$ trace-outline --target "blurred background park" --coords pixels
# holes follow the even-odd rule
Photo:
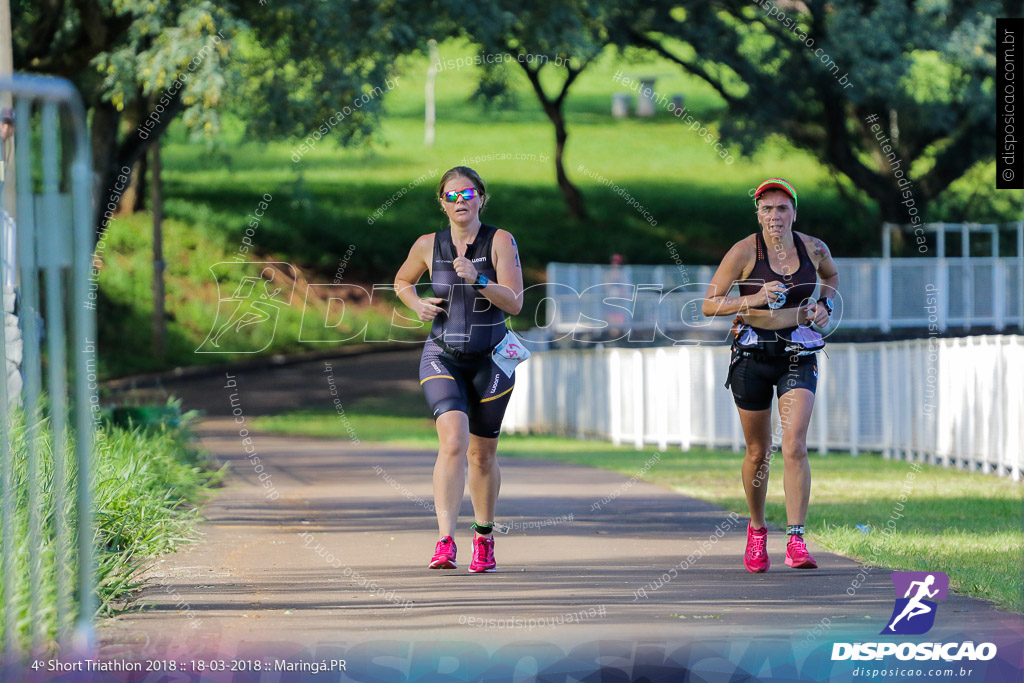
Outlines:
[[[799,228],[824,239],[837,257],[880,256],[882,222],[911,223],[910,206],[926,222],[1002,223],[1021,219],[1022,192],[994,190],[994,18],[1011,14],[1013,3],[715,2],[498,2],[470,8],[460,3],[295,1],[252,3],[172,2],[90,2],[90,12],[62,3],[13,3],[15,67],[72,78],[89,109],[97,196],[118,206],[102,235],[100,350],[102,377],[224,360],[225,354],[194,354],[213,326],[218,292],[209,266],[234,259],[287,262],[308,282],[358,284],[389,283],[416,236],[443,228],[433,197],[440,173],[462,161],[479,170],[491,190],[486,220],[512,231],[520,242],[527,285],[543,282],[549,261],[605,264],[617,253],[629,264],[670,264],[669,240],[685,265],[713,264],[754,226],[749,191],[766,176],[785,176],[800,192]],[[299,352],[298,326],[305,297],[281,312],[276,335],[259,353]],[[162,315],[154,313],[152,241],[154,196],[161,205],[165,297]],[[340,327],[388,326],[388,306],[361,306]],[[658,100],[649,116],[638,116],[641,79]],[[425,143],[428,80],[435,99],[432,144]],[[130,190],[116,193],[116,175],[126,166],[132,169]],[[155,317],[166,321],[166,342],[154,345]],[[531,327],[538,295],[515,326]],[[625,117],[613,116],[615,94],[624,96]],[[906,206],[900,177],[911,179],[911,204]],[[162,170],[155,184],[152,156],[159,148]],[[1001,250],[1013,254],[1014,237],[1008,232]],[[899,163],[882,150],[889,139]]]
[[[548,282],[551,263],[608,265],[617,254],[627,266],[714,266],[734,242],[756,229],[750,193],[766,176],[786,177],[799,191],[798,229],[825,240],[835,257],[881,261],[884,257],[935,258],[942,237],[897,230],[884,248],[883,224],[982,224],[996,227],[941,246],[949,256],[1021,260],[1022,190],[995,190],[995,17],[1020,16],[1017,2],[736,0],[495,2],[271,0],[244,3],[201,0],[11,0],[13,70],[68,78],[82,98],[91,146],[98,374],[105,381],[178,368],[336,349],[372,337],[423,340],[427,329],[393,325],[394,297],[359,294],[389,282],[417,236],[446,228],[436,205],[436,184],[445,169],[465,163],[483,175],[490,196],[484,219],[517,236],[527,286]],[[828,548],[862,560],[884,547],[887,567],[947,570],[955,588],[1020,612],[1020,474],[989,446],[977,466],[1015,479],[962,473],[950,447],[897,444],[887,418],[902,415],[915,425],[923,397],[909,394],[902,414],[887,403],[901,385],[856,384],[837,362],[831,412],[851,411],[847,398],[878,419],[861,437],[859,459],[856,418],[834,418],[821,427],[815,491],[832,501],[807,527]],[[111,451],[103,456],[99,506],[100,611],[116,612],[140,586],[134,580],[144,563],[190,537],[196,507],[225,473],[193,449],[177,401],[141,432],[103,391]],[[648,480],[742,511],[732,405],[695,416],[709,431],[678,438],[665,429],[621,424],[604,445],[578,438],[605,438],[558,403],[538,422],[521,402],[509,410],[508,430],[557,434],[503,436],[503,455],[568,460],[633,474],[645,448],[684,445],[653,467]],[[223,318],[234,274],[216,265],[276,262],[275,282],[295,289],[273,326],[238,326],[226,352],[199,352]],[[421,396],[408,393],[360,397],[345,406],[361,439],[432,449],[436,438]],[[915,513],[890,540],[867,535],[884,524],[906,464],[882,460],[896,452],[942,465],[922,476]],[[331,406],[316,406],[260,418],[255,427],[283,434],[347,438]],[[304,314],[329,321],[331,290],[306,290],[308,284],[331,284],[347,304],[334,332],[347,342],[300,342]],[[978,281],[976,300],[1004,299],[1019,311],[1020,268],[1014,280]],[[25,636],[37,625],[26,578],[18,583],[17,632]],[[910,359],[864,346],[874,378]],[[512,323],[520,331],[544,323],[539,292]],[[54,578],[44,586],[47,634],[57,633]],[[781,491],[772,491],[768,511],[772,524],[785,520]],[[875,342],[926,333],[874,329]],[[972,424],[983,424],[996,408],[979,400]],[[37,477],[18,459],[14,482]],[[590,374],[571,364],[557,369],[582,381]],[[18,530],[29,527],[25,500],[19,499]],[[1010,415],[1010,394],[998,394],[999,415]],[[968,395],[968,387],[946,383],[945,396]],[[29,536],[20,536],[18,562],[26,561]],[[1020,316],[995,326],[1020,333]],[[943,337],[963,336],[966,328],[950,324]],[[729,399],[717,381],[711,404]],[[1019,336],[1003,346],[1020,355]],[[601,397],[580,383],[579,396]]]

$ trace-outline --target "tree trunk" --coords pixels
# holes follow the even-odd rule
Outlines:
[[[552,107],[549,117],[554,125],[556,142],[555,155],[555,161],[557,182],[565,200],[571,217],[582,220],[587,217],[582,195],[578,188],[569,180],[564,167],[564,148],[568,136],[561,107],[556,108]]]
[[[892,187],[882,195],[873,197],[878,205],[882,221],[904,225],[911,223],[914,215],[922,219],[928,200],[915,191],[910,198],[904,199],[902,191],[896,187]],[[913,202],[906,205],[902,202]]]
[[[164,263],[162,245],[162,225],[163,213],[160,144],[159,140],[151,146],[152,164],[151,200],[153,215],[153,311],[152,327],[154,356],[161,364],[165,358],[165,330],[166,326],[165,313]]]
[[[146,187],[147,155],[143,154],[132,166],[131,180],[127,189],[122,192],[118,214],[131,214],[145,209],[146,199]],[[131,131],[137,130],[143,118],[147,116],[152,106],[151,98],[146,96],[140,87],[136,98],[132,103],[123,113],[124,125]]]
[[[99,180],[97,191],[98,202],[94,225],[97,240],[101,239],[104,232],[109,225],[104,224],[106,211],[116,212],[123,196],[124,189],[117,191],[118,177],[124,167],[133,169],[154,143],[158,141],[170,124],[183,109],[180,89],[164,110],[160,119],[152,129],[147,129],[145,136],[141,135],[137,129],[133,129],[119,142],[117,134],[117,118],[111,126],[107,121],[97,129],[97,118],[108,118],[113,109],[108,103],[99,103],[94,110],[94,129],[93,133],[94,155],[94,170]]]
[[[97,240],[101,237],[110,219],[117,210],[117,201],[112,208],[108,206],[111,202],[109,178],[117,176],[115,171],[111,177],[111,172],[114,168],[117,140],[118,127],[120,116],[116,109],[108,102],[97,102],[93,108],[91,132],[91,143],[93,158],[93,170],[96,181],[95,190],[96,213],[94,223]]]
[[[540,67],[532,70],[525,61],[519,61],[538,98],[546,115],[554,126],[556,143],[555,162],[557,182],[565,200],[571,217],[582,220],[587,217],[582,196],[578,188],[569,180],[564,167],[564,148],[568,136],[562,107],[566,95],[572,83],[582,70],[570,70],[558,97],[553,100],[547,96],[541,85],[539,75]]]
[[[145,210],[146,206],[147,181],[146,176],[148,164],[148,156],[142,156],[136,163],[132,170],[131,181],[127,189],[122,193],[118,214],[130,214]]]

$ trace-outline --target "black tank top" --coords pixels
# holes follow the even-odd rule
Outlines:
[[[793,237],[799,263],[797,270],[788,276],[777,273],[771,268],[766,244],[760,231],[756,235],[757,255],[756,262],[745,283],[739,285],[740,296],[746,296],[755,294],[762,289],[764,282],[779,281],[787,286],[786,301],[780,308],[794,308],[813,295],[817,284],[817,275],[813,263],[807,253],[802,239],[794,233]],[[768,309],[767,303],[757,308]]]
[[[445,343],[462,352],[473,353],[488,351],[498,344],[506,334],[504,312],[456,274],[452,263],[457,253],[451,235],[451,228],[435,233],[431,274],[434,296],[444,300],[441,306],[446,311],[434,318],[430,336],[442,339]],[[498,228],[482,223],[474,240],[467,247],[465,256],[471,260],[478,271],[492,281],[496,281],[496,272],[490,255],[493,238]]]

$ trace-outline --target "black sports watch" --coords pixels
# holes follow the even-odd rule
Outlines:
[[[828,297],[820,297],[817,301],[825,306],[827,313],[831,316],[834,310],[834,306],[832,300]]]
[[[478,277],[476,281],[473,285],[473,288],[479,290],[484,288],[490,282],[488,278],[482,274],[478,274]]]

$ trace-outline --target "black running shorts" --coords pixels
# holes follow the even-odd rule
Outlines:
[[[765,410],[771,408],[773,397],[773,388],[779,398],[792,389],[803,388],[815,393],[817,382],[817,362],[816,355],[744,356],[734,349],[732,361],[735,365],[731,368],[730,385],[735,403],[740,408],[746,410]]]
[[[435,419],[445,412],[456,410],[466,413],[469,419],[470,434],[495,439],[499,434],[502,420],[514,386],[514,376],[510,378],[487,356],[479,359],[458,361],[444,352],[435,342],[428,340],[425,344],[419,369],[420,382]]]

